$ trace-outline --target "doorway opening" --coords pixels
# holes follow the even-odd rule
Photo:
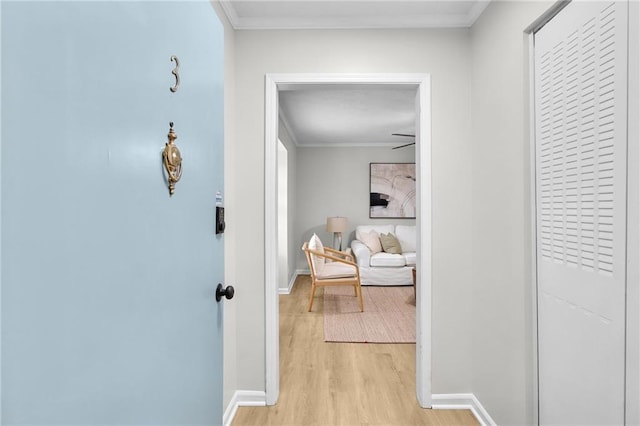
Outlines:
[[[278,101],[279,91],[301,86],[325,84],[350,85],[405,85],[416,88],[415,106],[416,110],[416,191],[417,269],[424,272],[418,274],[416,304],[416,394],[421,407],[430,408],[432,403],[431,386],[431,274],[432,267],[431,226],[432,219],[431,168],[430,75],[423,74],[267,74],[265,84],[265,272],[265,296],[266,402],[269,406],[277,403],[279,392],[279,329],[278,284],[279,280],[278,255],[279,222],[278,201],[278,130],[279,110]]]

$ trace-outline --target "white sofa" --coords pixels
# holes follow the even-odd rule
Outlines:
[[[416,264],[416,225],[364,225],[356,227],[355,238],[351,243],[351,249],[359,266],[362,285],[390,286],[399,285],[413,285],[412,269]],[[374,246],[372,239],[374,235],[372,231],[378,235],[391,233],[395,235],[401,247],[401,253],[393,254],[382,251],[373,253],[369,246]],[[378,251],[375,246],[373,250]]]

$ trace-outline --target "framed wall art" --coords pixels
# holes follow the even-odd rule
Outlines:
[[[416,170],[415,163],[370,163],[370,195],[369,218],[400,218],[413,219],[416,215]]]

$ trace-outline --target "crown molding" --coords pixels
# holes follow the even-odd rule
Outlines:
[[[491,1],[492,0],[480,0],[476,2],[467,15],[466,21],[467,23],[466,27],[471,28],[474,24],[484,11]]]
[[[291,126],[287,117],[283,114],[282,115],[282,111],[279,111],[278,114],[279,118],[283,124],[291,140],[296,148],[302,147],[301,146],[301,144],[300,144],[296,135],[292,130]]]
[[[238,29],[237,24],[240,18],[237,14],[235,9],[230,1],[218,1],[221,6],[230,23],[234,29]]]
[[[321,16],[287,17],[270,18],[266,17],[254,17],[248,18],[239,16],[234,8],[232,0],[221,0],[220,3],[232,26],[237,30],[267,30],[332,29],[423,29],[446,28],[468,28],[472,26],[488,5],[491,0],[478,0],[466,15],[409,15],[383,16],[369,15],[333,17]]]

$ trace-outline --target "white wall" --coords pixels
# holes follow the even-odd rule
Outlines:
[[[494,2],[489,5],[471,31],[472,78],[473,192],[473,252],[473,324],[473,392],[498,424],[531,424],[533,420],[533,406],[534,394],[532,316],[530,213],[528,109],[528,54],[523,30],[551,6],[551,2]]]
[[[288,180],[287,184],[288,200],[288,224],[287,229],[288,239],[287,246],[288,262],[287,281],[290,281],[294,276],[296,268],[296,259],[301,247],[293,244],[297,219],[296,213],[297,193],[297,160],[298,150],[282,120],[279,120],[278,133],[279,138],[287,150],[287,158]],[[280,289],[285,290],[281,283]],[[287,284],[286,290],[289,289]]]
[[[289,176],[288,167],[288,155],[287,150],[282,142],[278,139],[276,160],[277,170],[277,246],[278,256],[277,265],[278,289],[287,289],[289,280],[289,255],[288,232],[289,216],[288,207],[289,203],[288,190],[288,180]]]
[[[234,212],[236,247],[231,267],[235,268],[237,292],[252,295],[237,297],[237,365],[239,389],[265,391],[264,269],[264,82],[266,73],[407,73],[430,73],[432,77],[433,143],[433,252],[433,389],[435,393],[467,392],[471,391],[471,273],[471,161],[472,141],[469,134],[470,60],[467,30],[344,30],[340,31],[240,31],[236,33],[235,56],[236,83],[235,138],[230,150],[228,169],[234,184]]]
[[[357,225],[390,223],[399,224],[415,224],[415,219],[369,219],[369,162],[415,162],[415,149],[411,146],[395,150],[390,148],[303,148],[298,150],[298,172],[296,178],[298,187],[295,213],[297,226],[292,237],[298,250],[297,257],[297,269],[308,269],[306,258],[300,248],[305,241],[315,232],[326,245],[333,246],[333,233],[326,232],[326,217],[331,216],[342,216],[348,218],[348,228],[343,234],[343,249],[349,246]]]

